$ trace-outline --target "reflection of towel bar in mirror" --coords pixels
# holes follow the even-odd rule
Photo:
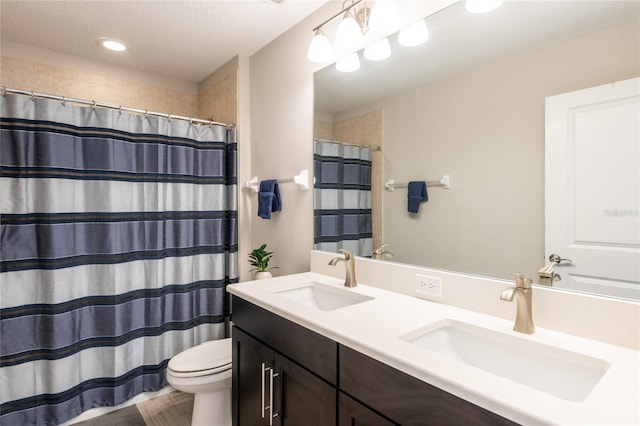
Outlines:
[[[307,169],[301,170],[299,174],[290,178],[277,179],[277,183],[294,183],[298,185],[300,190],[307,190],[309,187],[309,173]],[[253,177],[245,183],[245,187],[250,189],[254,192],[259,192],[259,186],[260,182],[258,177]]]
[[[450,175],[444,175],[440,180],[428,181],[425,182],[427,187],[439,187],[443,189],[450,189]],[[390,192],[395,190],[397,188],[408,188],[408,182],[404,183],[396,183],[394,179],[388,179],[385,184],[385,189]]]

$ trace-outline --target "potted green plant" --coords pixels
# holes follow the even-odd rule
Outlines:
[[[269,271],[278,267],[269,267],[269,262],[273,256],[273,252],[266,251],[266,244],[262,244],[259,248],[254,249],[249,255],[249,261],[253,268],[249,271],[257,271],[255,275],[255,279],[264,279],[273,277]]]

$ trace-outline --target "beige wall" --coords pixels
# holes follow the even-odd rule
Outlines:
[[[444,80],[382,102],[385,114],[384,143],[384,178],[398,181],[439,179],[444,174],[451,174],[452,186],[450,190],[429,188],[429,202],[422,205],[416,218],[406,213],[406,191],[384,192],[384,235],[390,249],[401,262],[507,278],[512,271],[535,277],[538,268],[544,264],[544,97],[639,76],[640,52],[638,26],[636,22],[523,55],[489,64],[473,71]]]
[[[258,52],[250,58],[251,116],[251,175],[263,179],[292,177],[306,168],[312,176],[313,164],[312,140],[313,136],[313,77],[314,65],[306,60],[306,51],[313,26],[310,20],[306,25],[299,24]],[[268,249],[275,252],[272,264],[279,266],[273,275],[283,275],[309,270],[309,253],[313,244],[313,192],[311,188],[306,191],[299,190],[295,184],[281,184],[282,211],[273,214],[271,219],[267,220],[257,217],[257,194],[244,190],[238,195],[249,199],[250,211],[252,248],[264,243],[268,244]],[[246,255],[241,252],[240,261],[246,260]]]

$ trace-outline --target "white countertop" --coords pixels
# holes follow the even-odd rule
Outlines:
[[[512,331],[514,322],[361,284],[349,290],[343,286],[343,280],[320,274],[309,272],[258,281],[251,281],[227,286],[230,293],[404,372],[486,409],[522,424],[607,425],[640,425],[640,352],[625,348],[539,328],[531,336]],[[399,336],[444,319],[451,319],[472,324],[519,338],[552,346],[603,360],[612,365],[583,402],[571,402],[431,352],[401,340]],[[315,281],[373,297],[373,300],[330,311],[321,311],[286,298],[269,289],[308,281]]]

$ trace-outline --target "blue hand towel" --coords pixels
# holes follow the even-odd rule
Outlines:
[[[428,197],[426,183],[423,181],[411,181],[408,185],[408,212],[413,213],[418,213],[420,203],[428,201]]]
[[[281,211],[281,201],[278,183],[277,180],[265,180],[260,182],[258,197],[258,216],[264,219],[271,219],[271,212]]]

